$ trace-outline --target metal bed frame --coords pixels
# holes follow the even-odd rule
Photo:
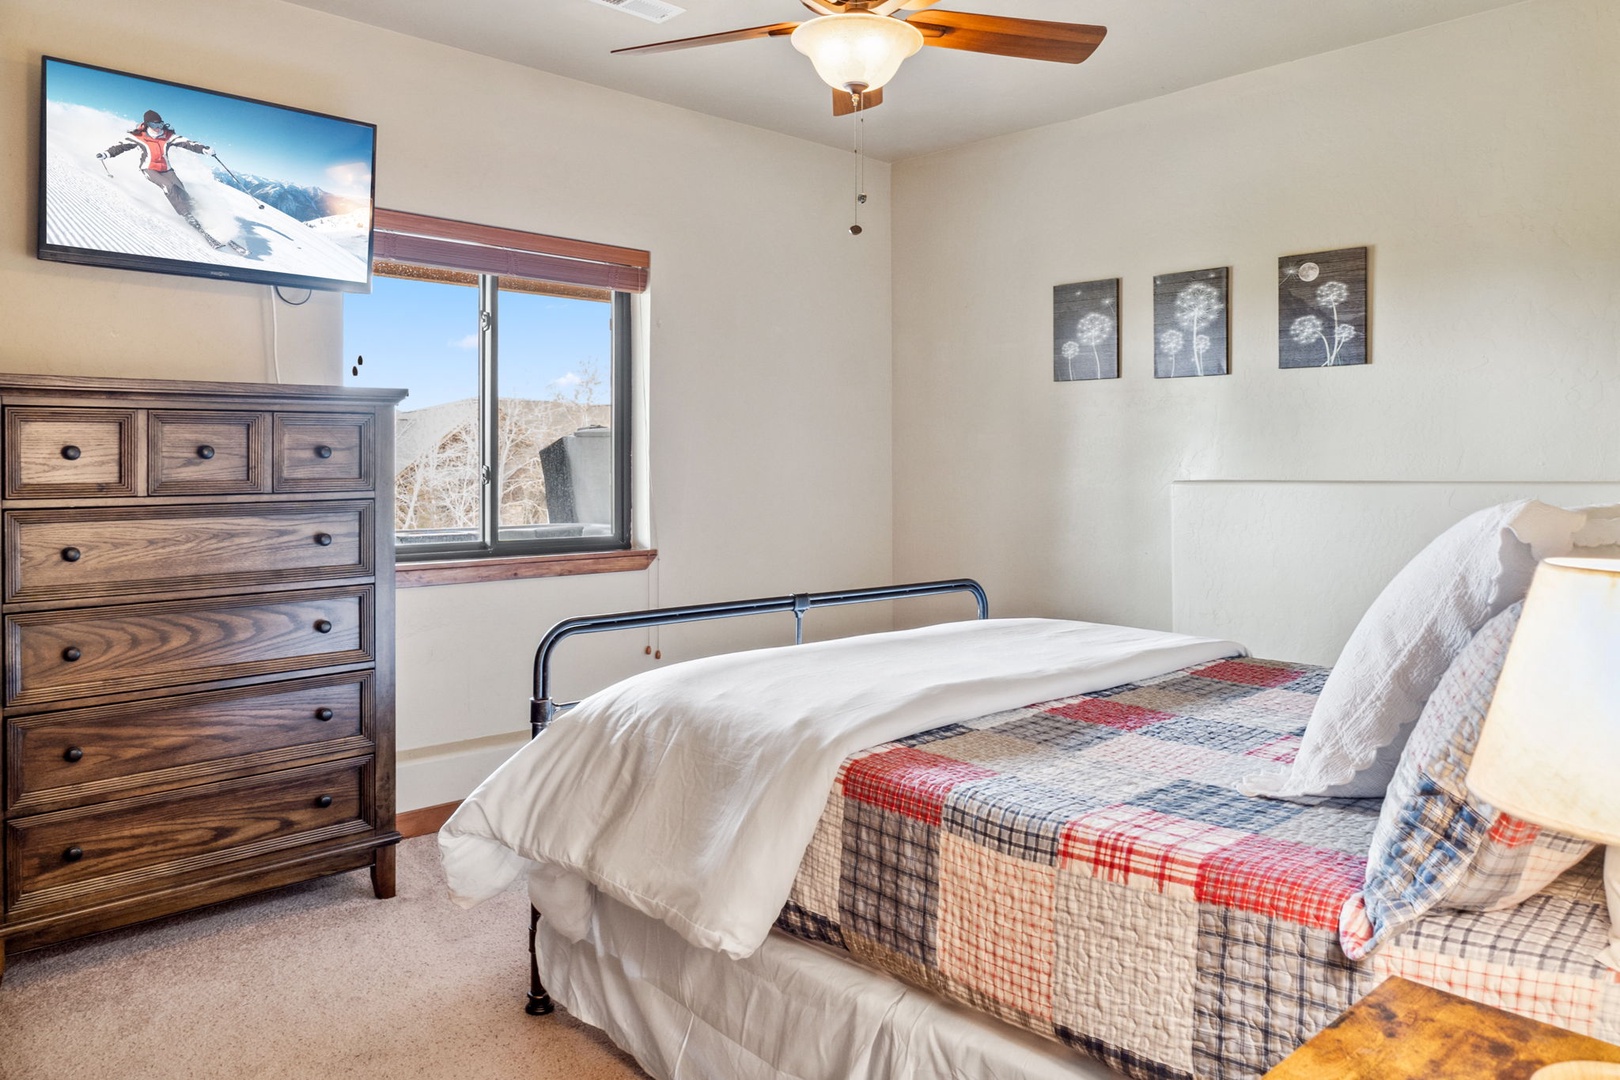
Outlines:
[[[560,643],[573,635],[678,624],[789,611],[795,618],[795,644],[802,644],[803,616],[813,608],[838,606],[967,592],[975,598],[978,620],[989,619],[988,599],[982,585],[966,578],[907,584],[642,610],[569,618],[548,629],[536,650],[531,705],[531,738],[540,736],[556,716],[580,703],[551,700],[551,656]],[[540,914],[531,904],[529,928],[530,983],[525,1010],[530,1016],[552,1013],[554,1006],[539,977],[536,936]]]

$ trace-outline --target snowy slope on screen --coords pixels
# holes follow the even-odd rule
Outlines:
[[[304,222],[305,227],[318,232],[352,252],[357,259],[364,260],[368,254],[368,224],[371,217],[367,211],[353,211],[346,213],[318,218]]]
[[[95,155],[123,137],[130,122],[107,112],[67,103],[48,102],[45,183],[48,212],[45,235],[48,244],[361,283],[367,279],[367,214],[344,214],[306,224],[214,178],[213,159],[177,148],[169,154],[170,163],[191,197],[199,223],[217,240],[239,243],[248,254],[213,248],[173,210],[160,190],[140,173],[138,152],[130,152],[102,163]]]

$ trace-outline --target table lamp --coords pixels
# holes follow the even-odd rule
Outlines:
[[[1610,919],[1609,943],[1597,959],[1620,970],[1620,560],[1547,559],[1536,571],[1467,775],[1467,784],[1479,798],[1504,812],[1549,829],[1607,845],[1604,880]],[[1577,1074],[1585,1076],[1620,1076],[1620,1067],[1591,1064],[1605,1070]],[[1544,1070],[1537,1077],[1558,1075]]]

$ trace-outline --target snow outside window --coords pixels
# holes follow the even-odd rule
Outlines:
[[[578,552],[628,548],[628,293],[377,260],[371,294],[344,297],[346,384],[408,388],[397,417],[395,526],[399,559]]]

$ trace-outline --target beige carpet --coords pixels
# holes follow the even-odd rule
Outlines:
[[[398,897],[377,902],[363,870],[131,929],[13,956],[0,989],[0,1076],[8,1080],[243,1078],[457,1077],[484,1080],[639,1080],[645,1075],[601,1035],[563,1013],[531,1018],[521,1011],[527,980],[527,903],[516,890],[467,912],[446,900],[434,837],[428,835],[400,845]]]

